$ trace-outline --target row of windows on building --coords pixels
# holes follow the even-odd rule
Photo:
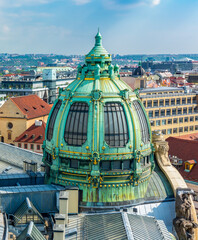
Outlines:
[[[192,98],[192,97],[175,98],[162,99],[156,100],[151,100],[143,101],[143,103],[146,108],[157,107],[171,106],[180,105],[192,104],[196,104],[197,102],[196,96]]]
[[[35,150],[41,150],[41,145],[39,144],[32,144],[22,143],[18,143],[18,147],[21,148]],[[29,149],[28,147],[29,144]]]
[[[191,126],[181,127],[175,128],[165,129],[161,130],[164,135],[175,134],[179,133],[183,133],[187,132],[185,133],[192,131],[197,131],[198,129],[198,125],[194,125],[196,126]]]
[[[169,116],[180,115],[189,114],[198,113],[198,109],[196,105],[195,107],[190,107],[186,108],[188,107],[181,108],[165,109],[157,110],[153,111],[153,110],[148,111],[148,114],[149,118],[158,117]]]
[[[132,167],[133,160],[115,160],[111,161],[110,160],[106,161],[102,161],[100,162],[100,166],[101,170],[107,171],[116,170],[130,170]],[[70,159],[60,158],[61,160],[62,166],[67,167],[65,168],[79,169],[86,170],[90,170],[90,162],[86,160],[82,160]],[[147,166],[150,162],[150,156],[146,156],[146,157],[141,158],[140,163],[141,161],[141,165]]]
[[[109,146],[114,147],[125,147],[129,139],[128,128],[125,113],[123,107],[120,103],[114,102],[110,102],[105,104],[104,109],[104,116],[105,136],[105,140]],[[71,105],[67,118],[64,133],[64,137],[65,141],[68,145],[75,146],[81,146],[87,139],[87,135],[88,117],[89,107],[87,103],[83,102],[76,102]],[[133,101],[133,105],[135,109],[140,122],[142,141],[146,144],[150,139],[149,128],[146,116],[139,101]],[[50,117],[47,133],[47,140],[51,140],[53,136],[53,132],[56,119],[58,113],[62,103],[60,99],[56,104]]]
[[[198,116],[193,116],[189,117],[185,117],[173,118],[168,119],[156,120],[151,120],[150,122],[151,126],[155,126],[168,125],[176,124],[185,123],[198,121]]]

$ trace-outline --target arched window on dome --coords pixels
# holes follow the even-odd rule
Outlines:
[[[69,111],[66,123],[64,134],[64,138],[66,142],[68,145],[77,146],[81,146],[87,139],[87,134],[88,116],[88,112],[89,108],[87,103],[83,102],[76,102],[72,104]]]
[[[127,124],[126,118],[123,107],[120,103],[112,102],[110,102],[105,104],[104,109],[104,116],[105,136],[105,140],[109,146],[114,147],[124,147],[127,143],[129,139],[128,129]]]
[[[53,136],[53,132],[56,118],[62,103],[61,99],[60,101],[59,99],[55,106],[49,120],[48,128],[47,133],[47,140],[51,141],[49,140],[51,140]]]
[[[144,112],[140,103],[138,103],[140,102],[136,100],[132,102],[134,103],[133,104],[137,113],[139,119],[141,131],[142,142],[145,143],[149,142],[150,140],[149,128],[147,120]]]

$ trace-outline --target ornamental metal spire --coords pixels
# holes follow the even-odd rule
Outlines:
[[[101,35],[98,27],[98,31],[95,37],[95,46],[102,46],[102,35]]]

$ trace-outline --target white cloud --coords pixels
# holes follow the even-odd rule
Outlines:
[[[5,34],[10,32],[10,27],[9,29],[8,25],[3,25],[2,28],[2,32]]]
[[[92,1],[90,0],[71,0],[77,5],[83,5],[88,3]]]
[[[155,6],[160,4],[160,0],[152,0],[152,5]]]

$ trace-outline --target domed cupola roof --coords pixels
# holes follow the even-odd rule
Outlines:
[[[132,76],[136,77],[145,75],[145,73],[146,73],[144,69],[141,65],[141,63],[140,61],[138,66],[134,71],[132,75]]]
[[[82,191],[81,206],[102,206],[112,204],[122,204],[128,201],[133,201],[138,198],[143,198],[147,187],[149,178],[154,165],[153,158],[153,150],[151,142],[151,133],[149,121],[144,108],[136,93],[124,82],[120,78],[118,65],[113,66],[111,63],[111,55],[103,48],[101,34],[98,32],[95,38],[95,45],[91,51],[85,56],[85,63],[83,66],[79,65],[76,79],[64,90],[60,90],[59,97],[55,102],[48,118],[46,130],[46,139],[43,146],[44,150],[43,160],[46,165],[46,179],[47,183],[57,183],[66,186],[76,186]],[[140,190],[133,191],[140,185]]]

